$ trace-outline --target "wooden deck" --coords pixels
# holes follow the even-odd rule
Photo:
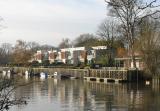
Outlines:
[[[128,77],[127,74],[128,76],[128,70],[118,70],[120,69],[116,70],[112,70],[100,69],[92,69],[88,70],[88,72],[84,75],[84,79],[89,81],[93,81],[106,82],[120,82],[127,81]]]

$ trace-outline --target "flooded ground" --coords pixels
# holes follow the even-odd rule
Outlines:
[[[33,83],[23,87],[17,89],[15,95],[16,97],[24,96],[28,98],[28,104],[26,105],[19,106],[15,106],[10,109],[10,111],[159,111],[160,109],[160,92],[159,88],[148,85],[139,84],[139,85],[135,84],[119,83],[121,84],[115,83],[103,83],[93,82],[78,80],[58,80],[51,78],[42,80],[33,78],[31,79],[24,79],[25,83],[29,82],[34,81]]]

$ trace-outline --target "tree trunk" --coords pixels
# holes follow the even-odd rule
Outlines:
[[[133,64],[133,68],[138,68],[136,66],[136,62],[135,53],[133,47],[133,45],[130,50],[131,52],[131,60]]]

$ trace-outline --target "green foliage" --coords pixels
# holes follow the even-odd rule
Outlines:
[[[113,48],[117,49],[120,48],[124,48],[125,46],[124,45],[124,41],[120,40],[115,40],[113,44]]]
[[[96,64],[100,64],[104,66],[106,66],[108,63],[108,58],[106,57],[101,57],[97,58],[95,62]]]
[[[107,66],[110,67],[114,67],[115,62],[114,59],[115,58],[110,58],[108,61]]]
[[[31,66],[35,67],[40,65],[38,61],[32,61]]]
[[[94,59],[91,59],[90,63],[88,65],[91,67],[89,68],[94,68]]]
[[[48,60],[43,60],[42,63],[43,66],[49,66],[50,65],[50,61]]]

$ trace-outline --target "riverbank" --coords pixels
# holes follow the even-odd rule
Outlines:
[[[11,70],[16,74],[20,75],[24,75],[26,70],[27,71],[32,72],[34,74],[40,73],[42,72],[46,73],[50,76],[52,76],[56,71],[58,74],[69,75],[72,77],[94,81],[105,82],[105,81],[122,82],[132,82],[141,81],[145,78],[143,78],[143,73],[141,71],[137,70],[129,70],[122,68],[114,68],[96,69],[76,69],[58,68],[41,68],[23,67],[2,67],[1,66],[0,71],[7,70]]]

